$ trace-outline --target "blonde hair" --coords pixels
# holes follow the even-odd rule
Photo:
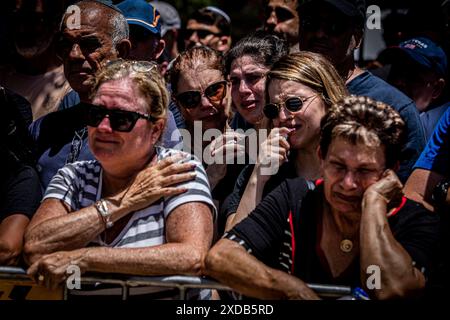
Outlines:
[[[95,77],[93,88],[91,94],[91,99],[95,95],[101,85],[106,82],[115,80],[130,79],[137,87],[147,105],[147,112],[152,116],[158,119],[166,119],[169,100],[169,96],[165,82],[158,69],[157,64],[145,61],[128,61],[121,59],[119,59],[108,63],[98,71]]]
[[[320,94],[328,109],[332,104],[336,103],[344,97],[348,95],[348,92],[343,81],[335,69],[329,61],[320,54],[304,51],[300,52],[294,53],[285,56],[276,62],[268,73],[265,87],[266,101],[269,101],[268,87],[273,79],[285,80],[298,82],[309,87]]]

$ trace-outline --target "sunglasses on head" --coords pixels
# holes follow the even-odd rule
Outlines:
[[[144,119],[151,122],[155,122],[158,119],[150,115],[140,113],[132,111],[128,111],[116,109],[108,109],[104,107],[96,105],[84,103],[85,107],[86,123],[89,126],[94,127],[98,127],[104,118],[107,117],[109,120],[111,128],[115,131],[122,132],[130,132],[134,127],[138,119]]]
[[[282,106],[284,105],[287,110],[291,112],[296,112],[300,111],[303,107],[304,103],[311,98],[312,98],[318,95],[315,94],[306,98],[295,97],[291,97],[287,98],[284,102],[278,103],[270,103],[265,105],[263,109],[263,112],[266,117],[270,119],[274,119],[278,117]]]
[[[224,98],[226,94],[226,89],[227,81],[223,80],[214,83],[208,86],[203,92],[199,91],[188,91],[178,94],[175,99],[180,105],[186,109],[192,109],[197,107],[200,103],[203,95],[212,103],[216,104],[221,102]]]

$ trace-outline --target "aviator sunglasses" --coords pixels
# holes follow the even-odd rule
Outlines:
[[[98,127],[104,118],[107,117],[109,120],[111,128],[115,131],[122,132],[130,132],[134,127],[138,119],[144,119],[151,122],[155,122],[158,119],[150,115],[136,112],[132,111],[128,111],[116,109],[108,109],[104,107],[87,103],[83,103],[85,106],[85,119],[88,126],[94,127]]]
[[[300,111],[303,107],[304,103],[311,98],[315,97],[318,95],[316,94],[313,95],[306,98],[295,97],[291,97],[287,98],[284,102],[278,103],[270,103],[265,105],[263,109],[263,112],[266,117],[270,119],[274,119],[278,117],[280,111],[282,106],[284,105],[287,110],[291,112],[296,112]]]
[[[214,83],[208,86],[203,92],[199,91],[188,91],[178,94],[175,99],[180,105],[186,109],[191,109],[196,108],[200,104],[202,96],[203,95],[212,103],[216,104],[221,102],[221,100],[225,98],[226,92],[227,80],[223,80]]]

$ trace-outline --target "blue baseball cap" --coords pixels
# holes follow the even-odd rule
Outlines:
[[[156,35],[161,36],[161,32],[160,13],[149,3],[144,0],[126,0],[116,5],[123,13],[129,25],[138,25],[148,30]]]
[[[445,76],[447,72],[447,58],[445,53],[442,48],[437,45],[429,39],[424,37],[417,37],[415,38],[409,39],[399,44],[397,48],[408,54],[413,60],[426,68],[430,69],[439,74]]]

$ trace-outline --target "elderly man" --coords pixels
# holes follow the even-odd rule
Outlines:
[[[80,11],[68,8],[61,25],[61,37],[58,44],[59,54],[63,61],[65,75],[73,90],[64,99],[60,107],[60,111],[49,114],[35,121],[30,128],[32,135],[37,144],[38,158],[37,170],[44,190],[57,171],[67,163],[71,163],[80,160],[91,160],[93,156],[86,143],[87,131],[83,119],[84,111],[82,106],[78,102],[89,102],[93,77],[103,64],[109,60],[128,57],[131,47],[128,37],[128,25],[124,17],[118,8],[108,2],[92,0],[83,0],[76,4]],[[167,146],[175,146],[180,141],[171,141],[171,136],[176,128],[173,116],[169,111],[167,127],[161,142]],[[75,23],[74,15],[80,13],[80,26]]]
[[[188,19],[184,36],[184,41],[186,50],[194,46],[204,45],[216,50],[223,52],[227,52],[231,46],[231,18],[222,10],[213,6],[209,6],[196,10]]]
[[[372,74],[357,67],[354,58],[354,51],[361,46],[365,23],[365,13],[366,9],[364,0],[306,0],[298,8],[300,21],[299,34],[299,42],[300,50],[310,51],[322,54],[330,60],[345,81],[348,89],[351,94],[370,97],[375,100],[383,102],[391,106],[398,111],[406,123],[407,143],[401,158],[400,168],[397,172],[401,181],[405,182],[412,170],[414,164],[425,145],[425,137],[418,112],[413,101],[397,89]]]
[[[286,39],[290,47],[290,51],[293,52],[298,50],[298,36],[299,18],[296,9],[298,4],[298,0],[266,0],[264,30],[266,31],[273,32],[285,39]]]

